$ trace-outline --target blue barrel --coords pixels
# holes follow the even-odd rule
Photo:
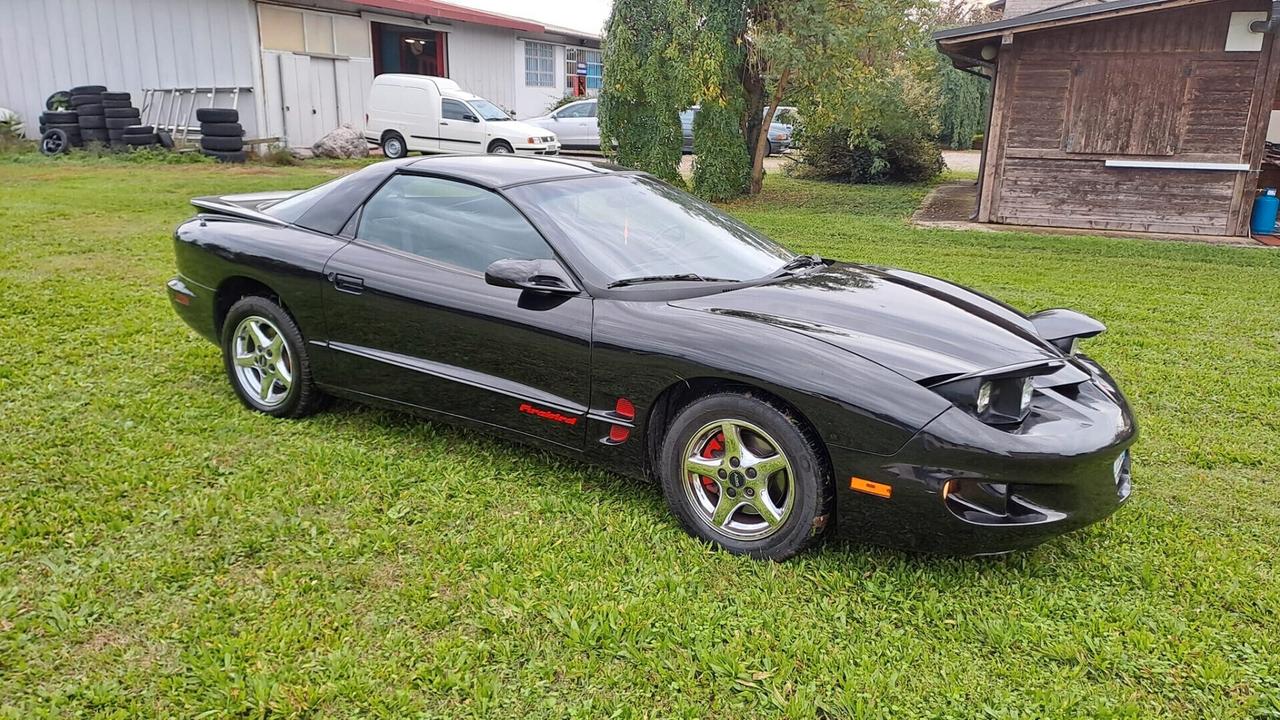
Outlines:
[[[1251,223],[1251,229],[1254,235],[1270,235],[1275,233],[1277,222],[1277,216],[1280,211],[1280,199],[1275,188],[1267,188],[1257,198],[1254,204]]]

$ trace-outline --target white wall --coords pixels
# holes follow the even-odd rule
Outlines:
[[[133,92],[135,104],[142,102],[142,89],[199,86],[257,86],[256,19],[252,0],[2,0],[0,12],[0,105],[20,112],[32,137],[38,132],[38,118],[50,93],[77,85],[102,84],[112,90]],[[242,93],[238,107],[248,135],[257,135],[257,99]]]
[[[525,40],[517,40],[515,44],[514,73],[513,81],[516,92],[517,101],[514,108],[518,118],[526,118],[544,115],[551,103],[565,95],[565,46],[552,43],[555,55],[554,59],[555,81],[552,87],[526,85],[525,58]]]
[[[515,31],[511,30],[463,23],[453,23],[448,33],[448,75],[465,90],[488,99],[502,107],[518,111],[517,105],[518,99],[511,72],[517,47],[523,52],[522,46],[516,41]]]

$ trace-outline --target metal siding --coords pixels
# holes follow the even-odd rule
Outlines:
[[[253,58],[257,45],[255,10],[252,0],[6,0],[7,22],[0,22],[0,105],[20,112],[32,137],[38,132],[38,118],[48,94],[82,84],[106,84],[111,90],[132,92],[140,104],[142,87],[206,86],[210,85],[257,87]],[[247,133],[257,133],[256,104],[252,94],[242,94],[239,106]]]
[[[463,90],[479,95],[505,108],[515,109],[517,100],[512,75],[515,49],[523,45],[516,40],[516,31],[468,24],[456,23],[448,34],[448,65],[449,77],[457,82]]]

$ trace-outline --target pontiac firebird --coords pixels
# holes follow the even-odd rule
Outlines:
[[[181,319],[221,348],[229,383],[246,407],[280,418],[302,418],[334,395],[470,424],[658,482],[675,518],[690,534],[731,552],[775,560],[790,557],[833,531],[909,549],[973,555],[1014,551],[1105,518],[1129,498],[1135,423],[1127,402],[1106,370],[1078,350],[1078,342],[1105,331],[1102,323],[1061,308],[1028,316],[985,295],[922,274],[795,254],[727,214],[643,173],[586,161],[495,156],[445,156],[382,162],[305,192],[195,198],[198,214],[174,233],[178,275],[168,282],[167,293]]]

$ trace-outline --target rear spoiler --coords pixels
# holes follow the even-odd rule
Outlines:
[[[191,204],[200,210],[215,214],[279,225],[290,224],[263,211],[281,201],[297,195],[300,191],[284,191],[216,196],[204,196],[191,199]]]

